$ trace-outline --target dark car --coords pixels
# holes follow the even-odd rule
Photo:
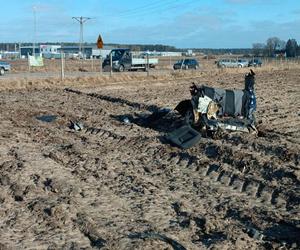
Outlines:
[[[197,69],[199,68],[199,64],[197,60],[195,59],[183,59],[181,60],[180,60],[173,65],[173,69],[175,70],[180,69]]]
[[[262,65],[262,61],[260,59],[256,58],[255,58],[249,61],[249,67],[252,67],[250,66],[255,67],[261,67]]]

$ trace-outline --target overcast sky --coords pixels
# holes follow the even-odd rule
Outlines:
[[[105,43],[148,44],[167,44],[182,48],[194,47],[201,48],[250,48],[254,42],[265,42],[267,38],[276,36],[284,40],[294,38],[300,43],[300,0],[159,0],[49,0],[45,1],[41,0],[1,0],[0,42],[32,42],[34,37],[34,29],[33,6],[37,7],[37,41],[44,42],[77,42],[79,38],[79,24],[71,17],[76,16],[84,16],[93,18],[84,25],[84,40],[88,42],[96,42],[98,35],[101,34]]]

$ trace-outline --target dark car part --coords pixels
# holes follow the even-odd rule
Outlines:
[[[187,125],[185,125],[181,127],[170,133],[165,138],[177,146],[184,149],[187,149],[193,146],[198,143],[201,139],[201,135],[199,132]]]
[[[191,86],[190,91],[192,96],[191,100],[184,100],[177,105],[175,109],[180,115],[184,117],[187,124],[197,129],[206,129],[206,131],[215,132],[220,130],[248,132],[258,133],[255,127],[255,118],[254,113],[256,110],[256,98],[254,89],[255,83],[255,74],[252,70],[247,74],[245,76],[245,85],[243,90],[234,90],[214,88],[202,85],[198,87],[194,84]]]

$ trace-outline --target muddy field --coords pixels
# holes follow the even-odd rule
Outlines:
[[[174,108],[179,101],[189,97],[189,85],[193,81],[223,88],[242,88],[244,69],[170,75],[155,77],[133,76],[72,79],[62,82],[51,80],[42,82],[25,80],[17,84],[10,82],[1,83],[0,100],[0,249],[233,249],[300,249],[300,243],[300,93],[300,72],[298,68],[277,68],[270,70],[257,70],[256,84],[258,103],[257,119],[259,123],[259,136],[240,134],[223,134],[219,139],[203,138],[198,145],[188,150],[172,147],[164,140],[164,135],[180,125],[182,121],[178,114],[172,112],[150,125],[143,118],[161,108]],[[69,128],[70,120],[83,122],[83,131],[75,131]],[[54,120],[49,122],[38,120],[41,115],[51,115]]]

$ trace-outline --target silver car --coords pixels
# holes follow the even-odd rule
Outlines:
[[[234,59],[221,59],[217,62],[217,66],[221,68],[239,68],[248,67],[249,62],[247,60],[243,59],[238,59],[240,60]]]
[[[238,59],[238,67],[244,67],[242,68],[246,67],[249,67],[249,61],[245,59]]]
[[[4,75],[5,71],[10,71],[11,69],[11,68],[10,64],[2,61],[0,61],[0,75]]]

